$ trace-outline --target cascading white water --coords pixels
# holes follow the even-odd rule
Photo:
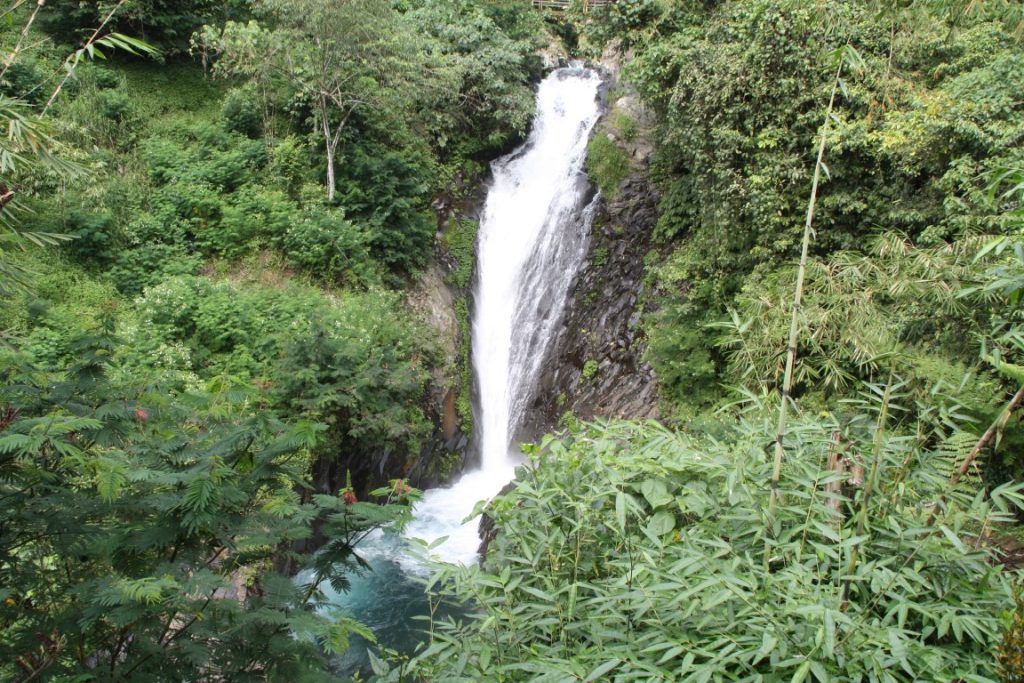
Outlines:
[[[445,535],[449,539],[431,552],[444,561],[467,564],[476,561],[479,542],[476,519],[464,523],[477,501],[489,499],[511,480],[520,456],[513,445],[549,344],[561,320],[569,288],[585,253],[594,204],[583,169],[587,140],[600,112],[597,97],[600,79],[594,71],[575,67],[556,70],[539,87],[534,128],[525,145],[493,165],[494,181],[487,198],[479,234],[472,348],[479,398],[476,419],[482,449],[480,469],[464,475],[452,488],[427,490],[405,535],[431,542]],[[371,626],[383,645],[410,652],[423,637],[416,632],[414,617],[434,612],[427,604],[420,585],[408,575],[430,571],[414,558],[399,537],[378,533],[359,544],[358,552],[374,569],[367,574],[351,576],[352,590],[332,595],[331,605]],[[367,644],[353,646],[337,664],[339,671],[352,672],[368,668]]]
[[[493,496],[512,479],[519,455],[513,442],[528,404],[549,343],[561,321],[569,288],[586,251],[594,202],[588,203],[589,187],[583,168],[589,135],[600,114],[598,91],[601,81],[597,72],[575,66],[556,70],[541,83],[537,96],[537,113],[530,137],[518,150],[493,164],[494,182],[488,194],[478,236],[474,318],[472,322],[472,356],[478,391],[477,425],[481,450],[481,468],[462,477],[452,488],[427,490],[406,535],[431,541],[446,535],[449,539],[434,552],[444,561],[468,563],[475,560],[479,542],[476,520],[464,522],[476,502]]]

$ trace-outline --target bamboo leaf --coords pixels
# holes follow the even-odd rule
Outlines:
[[[619,665],[623,661],[620,659],[612,659],[598,666],[591,671],[584,680],[586,682],[598,681],[603,676]]]

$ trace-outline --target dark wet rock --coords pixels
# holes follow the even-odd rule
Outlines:
[[[486,511],[481,515],[478,530],[478,535],[481,541],[478,551],[482,562],[486,557],[489,546],[493,540],[497,537],[499,530],[493,518]],[[514,490],[517,482],[511,481],[500,490],[496,497],[504,496]]]
[[[543,370],[535,398],[520,435],[525,439],[532,439],[555,426],[563,413],[570,411],[580,418],[618,418],[641,419],[658,417],[655,373],[643,360],[646,343],[640,324],[641,315],[638,306],[643,294],[644,258],[650,247],[650,238],[658,217],[658,194],[645,175],[637,174],[626,179],[620,187],[616,198],[602,207],[596,219],[586,262],[577,279],[562,327]]]

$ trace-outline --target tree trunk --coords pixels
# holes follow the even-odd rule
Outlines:
[[[321,94],[319,100],[320,109],[321,127],[323,135],[327,160],[326,178],[327,194],[328,202],[333,202],[336,194],[335,155],[337,143],[337,135],[332,135],[329,119],[330,111],[329,104],[325,95]]]
[[[335,151],[332,145],[328,143],[327,148],[327,187],[328,201],[333,203],[336,191],[335,164]]]

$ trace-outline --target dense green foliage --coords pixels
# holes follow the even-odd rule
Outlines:
[[[793,279],[787,264],[796,258],[814,162],[816,135],[821,127],[835,70],[826,54],[846,44],[854,48],[861,59],[844,73],[827,142],[824,176],[814,221],[813,257],[819,284],[831,297],[843,273],[893,267],[856,260],[873,254],[863,248],[882,231],[906,242],[921,265],[942,269],[946,261],[927,263],[926,256],[969,251],[957,243],[970,236],[1002,233],[1009,227],[999,202],[986,190],[992,173],[1021,162],[1020,69],[1024,51],[993,6],[967,12],[915,2],[904,8],[828,3],[818,6],[781,2],[678,4],[651,1],[620,3],[596,24],[592,39],[619,38],[637,51],[625,74],[659,115],[653,174],[663,194],[657,237],[663,256],[652,270],[652,284],[663,293],[649,302],[650,359],[659,374],[665,398],[683,416],[717,401],[717,384],[743,378],[750,367],[722,352],[707,325],[730,320],[729,308],[756,334],[768,329],[775,349],[783,343]],[[893,343],[973,361],[977,351],[962,343],[970,312],[943,309],[943,316],[927,321],[923,306],[913,322],[886,297],[870,301],[877,324],[865,336],[885,327],[892,341],[845,353],[842,342],[826,352],[814,346],[800,347],[804,373],[798,391],[819,391],[847,383],[851,377],[882,379],[863,355],[892,350]],[[746,378],[773,383],[779,375],[777,356],[773,368],[762,362]],[[809,321],[803,343],[815,338],[818,327]],[[852,327],[836,311],[836,332]],[[851,298],[860,290],[850,282]],[[905,281],[920,274],[903,272]],[[936,290],[951,283],[935,281]]]
[[[484,567],[444,569],[427,584],[430,597],[465,604],[464,619],[433,622],[425,650],[378,676],[398,680],[984,681],[1013,679],[1020,658],[1021,599],[997,552],[1021,504],[1018,404],[1006,398],[1024,382],[1024,262],[1023,51],[1019,5],[1008,0],[891,3],[623,0],[589,14],[579,2],[549,25],[585,52],[613,45],[631,55],[621,77],[654,112],[652,130],[619,111],[589,146],[588,171],[609,200],[639,161],[620,144],[645,135],[656,150],[650,172],[662,195],[643,304],[648,359],[657,372],[669,427],[651,423],[576,424],[534,449],[513,490],[489,508],[497,529]],[[455,302],[463,339],[451,368],[402,291],[440,254],[448,286],[464,292],[471,282],[476,224],[463,213],[489,160],[521,139],[529,123],[546,21],[523,0],[162,0],[9,2],[0,32],[0,220],[0,678],[15,680],[333,680],[329,661],[362,626],[328,610],[320,585],[345,590],[347,573],[363,567],[353,544],[378,528],[401,528],[417,495],[404,480],[431,439],[430,382],[445,377],[464,422],[470,419],[466,299]],[[775,428],[791,319],[797,321],[791,425]],[[794,286],[809,193],[815,209],[809,262]],[[726,406],[723,385],[740,386],[741,401]]]
[[[431,202],[482,175],[486,161],[522,137],[532,112],[539,18],[519,1],[289,2],[127,0],[114,2],[5,3],[0,65],[0,209],[6,232],[0,246],[0,500],[0,601],[4,680],[331,680],[330,657],[346,648],[350,631],[373,637],[351,619],[331,613],[318,587],[326,580],[344,590],[346,574],[362,567],[352,545],[370,531],[403,524],[415,492],[403,481],[433,431],[427,387],[431,368],[444,362],[402,291],[434,255],[437,218]],[[458,255],[472,272],[472,244]]]
[[[649,254],[648,357],[658,374],[666,413],[684,429],[678,433],[650,423],[575,427],[535,449],[532,469],[521,470],[514,490],[489,507],[497,528],[484,568],[444,569],[427,585],[440,598],[467,601],[480,609],[466,620],[431,623],[432,643],[421,655],[385,674],[443,680],[889,681],[1018,680],[1020,613],[996,657],[1017,576],[1000,570],[998,542],[1013,529],[1021,502],[1018,407],[1021,372],[1021,201],[1021,125],[1019,11],[1012,3],[864,3],[728,2],[691,3],[627,0],[587,16],[580,46],[595,52],[610,40],[633,56],[623,74],[657,115],[652,176],[662,193],[655,253]],[[617,185],[613,139],[595,138],[588,164],[607,195]],[[795,330],[794,396],[781,397],[794,422],[776,424],[791,321]],[[810,259],[798,278],[792,263],[799,254],[810,197]],[[724,407],[724,384],[742,386],[741,401]],[[825,162],[814,163],[820,142]]]
[[[222,22],[228,19],[246,16],[250,10],[246,0],[128,0],[113,13],[109,25],[117,30],[135,35],[157,45],[170,54],[188,51],[191,35],[207,23]],[[51,0],[47,4],[53,8],[41,18],[49,31],[58,35],[68,35],[77,31],[95,28],[110,13],[115,4],[101,0]]]
[[[431,582],[436,592],[476,603],[482,609],[466,623],[434,623],[433,643],[412,665],[428,680],[907,681],[992,680],[995,663],[990,651],[999,638],[1010,589],[1007,577],[988,561],[992,552],[976,534],[1012,517],[1009,510],[1023,502],[1019,485],[998,489],[986,503],[968,486],[953,493],[935,528],[925,522],[931,502],[946,491],[949,471],[971,436],[959,433],[917,435],[886,432],[886,414],[909,397],[877,388],[873,400],[838,417],[804,419],[791,430],[790,455],[781,486],[782,504],[767,528],[765,518],[771,463],[764,445],[771,438],[772,416],[754,403],[740,421],[712,435],[683,435],[652,424],[596,425],[544,444],[534,457],[534,469],[521,471],[516,489],[490,506],[501,533],[491,545],[485,568],[446,569]],[[866,473],[875,488],[825,464],[838,453]],[[861,528],[858,521],[865,512],[872,524]]]
[[[3,471],[0,573],[3,577],[3,676],[8,680],[38,676],[57,681],[89,671],[88,680],[138,680],[159,678],[255,680],[300,678],[324,670],[323,652],[344,650],[349,632],[360,626],[319,612],[322,581],[344,582],[344,568],[356,562],[351,545],[371,529],[402,522],[408,515],[407,492],[383,506],[348,502],[335,496],[308,496],[307,470],[312,451],[323,438],[324,427],[311,421],[283,422],[266,409],[253,387],[220,381],[187,392],[119,364],[120,343],[109,335],[93,334],[73,339],[74,363],[62,371],[46,370],[18,354],[5,352],[0,400],[4,404],[0,445]],[[308,581],[296,583],[278,570],[286,545],[308,537],[315,521],[334,540]],[[308,565],[311,556],[295,558]]]

